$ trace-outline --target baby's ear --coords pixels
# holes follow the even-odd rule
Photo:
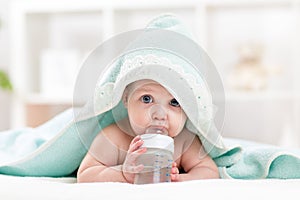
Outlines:
[[[126,109],[128,105],[128,91],[126,88],[125,90],[122,97],[122,101],[125,107]]]

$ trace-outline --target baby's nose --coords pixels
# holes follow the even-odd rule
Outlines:
[[[156,104],[152,106],[151,107],[149,111],[151,113],[149,113],[151,117],[152,120],[166,120],[167,118],[167,111],[163,106],[159,104]]]

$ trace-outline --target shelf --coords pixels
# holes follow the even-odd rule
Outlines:
[[[248,91],[250,92],[244,91],[231,91],[224,94],[227,101],[266,101],[293,100],[299,100],[300,102],[300,94],[297,94],[293,92],[273,91]]]
[[[26,126],[31,127],[36,127],[40,125],[41,125],[65,110],[71,108],[72,106],[68,104],[57,104],[53,105],[41,104],[26,104],[25,107],[25,120]]]
[[[206,0],[205,3],[207,6],[212,8],[215,7],[221,8],[228,7],[262,7],[269,6],[267,7],[284,6],[292,6],[294,5],[296,1],[290,0],[248,0]]]
[[[37,94],[31,94],[26,96],[26,100],[27,104],[31,104],[46,105],[57,105],[61,104],[64,105],[64,104],[68,105],[72,105],[73,101],[72,97],[62,96],[51,96],[43,95],[39,93],[35,93]]]

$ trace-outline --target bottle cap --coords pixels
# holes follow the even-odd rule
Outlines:
[[[174,153],[174,142],[173,138],[170,137],[166,135],[156,134],[146,133],[142,135],[141,134],[141,138],[144,142],[142,146],[142,147],[151,148],[155,148],[162,149],[172,152],[170,153]]]

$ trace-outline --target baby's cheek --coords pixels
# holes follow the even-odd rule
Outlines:
[[[149,123],[150,118],[149,120],[146,114],[145,116],[145,113],[138,112],[140,113],[136,113],[135,116],[135,120],[136,124],[138,124],[142,126],[144,126]]]
[[[145,131],[145,127],[147,127],[149,123],[147,119],[145,119],[145,116],[140,114],[135,114],[135,115],[130,117],[130,120],[131,126],[135,132],[135,133],[140,134],[144,132]]]
[[[172,124],[172,129],[173,129],[172,131],[174,135],[172,136],[175,136],[179,134],[183,129],[186,121],[186,116],[182,114],[178,115],[176,116],[178,117],[174,117],[176,118],[171,119],[170,123]]]

